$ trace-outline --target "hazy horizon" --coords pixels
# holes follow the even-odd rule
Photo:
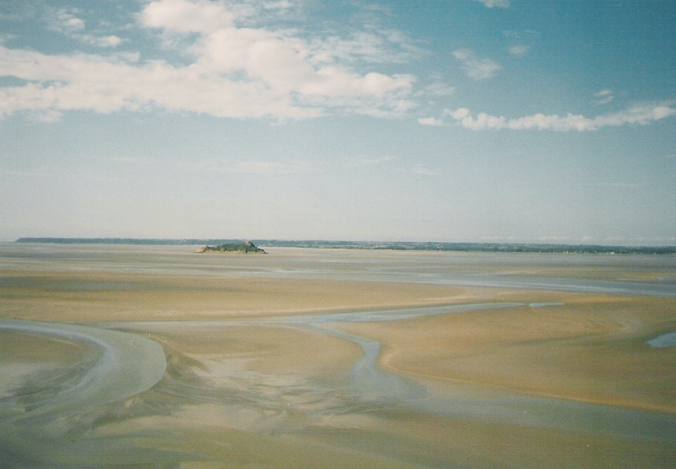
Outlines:
[[[26,2],[11,0],[0,6],[0,239],[10,241],[24,237],[243,238],[247,239],[541,243],[663,246],[676,244],[676,37],[676,3],[494,0],[352,2],[321,2],[313,0],[155,0],[101,1],[67,0]]]
[[[303,248],[316,247],[321,248],[342,247],[341,242],[351,248],[368,248],[372,245],[376,246],[380,244],[386,249],[396,248],[397,244],[417,246],[416,249],[425,249],[424,245],[432,245],[430,249],[434,250],[433,245],[449,245],[446,248],[465,245],[469,247],[466,251],[472,251],[471,247],[488,246],[507,246],[555,247],[560,246],[561,248],[576,247],[628,248],[638,250],[626,252],[638,254],[640,250],[653,248],[660,249],[676,249],[676,244],[648,244],[630,243],[622,244],[546,242],[510,241],[462,241],[382,239],[326,239],[292,238],[210,237],[180,237],[176,238],[162,237],[88,237],[68,236],[64,237],[54,236],[37,237],[27,236],[13,239],[0,239],[0,243],[37,243],[76,244],[81,241],[85,244],[144,245],[187,245],[186,241],[194,241],[196,245],[200,245],[226,242],[254,241],[260,246],[277,248],[282,247]],[[658,252],[660,254],[674,254],[671,250]],[[523,252],[528,253],[549,251],[528,250]],[[317,244],[317,246],[307,246],[306,243]],[[521,252],[507,250],[498,252]],[[550,251],[557,254],[565,251]],[[600,253],[617,253],[604,251]],[[267,242],[274,244],[263,244]],[[445,251],[450,249],[439,249]]]

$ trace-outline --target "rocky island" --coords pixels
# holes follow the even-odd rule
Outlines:
[[[198,253],[219,253],[242,254],[267,254],[266,251],[258,247],[252,241],[245,241],[240,243],[235,242],[222,244],[215,246],[205,246],[197,250]]]

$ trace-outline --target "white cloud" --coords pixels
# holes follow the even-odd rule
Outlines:
[[[48,28],[53,31],[57,32],[85,44],[96,47],[109,48],[113,48],[118,46],[123,42],[121,38],[115,35],[100,36],[84,32],[86,27],[86,22],[76,15],[77,10],[69,9],[56,9],[49,12],[47,18]]]
[[[263,2],[262,7],[267,10],[287,10],[293,8],[293,3],[287,0],[281,0],[279,1],[269,1]]]
[[[120,45],[123,41],[121,38],[115,35],[101,36],[92,35],[88,34],[79,34],[71,36],[74,38],[84,44],[90,45],[95,47],[108,48],[114,48]]]
[[[122,43],[122,39],[119,37],[115,35],[107,35],[109,36],[105,36],[98,38],[97,37],[97,41],[101,46],[106,47],[116,47]]]
[[[508,48],[508,53],[513,56],[519,58],[523,57],[527,54],[529,50],[529,46],[522,44],[516,44],[509,47]]]
[[[407,35],[399,31],[386,28],[381,25],[367,25],[365,30],[353,31],[346,35],[332,34],[326,37],[316,38],[308,42],[311,52],[312,60],[317,64],[325,62],[333,62],[338,61],[350,63],[360,62],[371,63],[405,63],[425,55],[425,51],[413,40]]]
[[[66,34],[69,33],[74,33],[85,29],[85,21],[78,17],[75,10],[63,8],[61,9],[54,10],[48,19],[49,29]]]
[[[147,26],[182,33],[204,33],[213,32],[223,28],[232,27],[234,20],[234,14],[222,4],[217,3],[206,0],[160,0],[153,1],[146,6],[141,14],[141,21]]]
[[[614,100],[614,94],[612,90],[608,89],[604,89],[594,93],[594,97],[597,98],[595,102],[596,105],[603,105],[608,104]]]
[[[479,58],[471,49],[456,49],[452,54],[455,59],[459,61],[466,75],[475,80],[485,80],[494,77],[502,68],[502,66],[493,60],[486,58]]]
[[[248,118],[307,118],[329,113],[361,114],[382,117],[392,117],[406,113],[415,106],[410,98],[415,79],[412,75],[354,71],[351,65],[369,62],[358,59],[371,53],[344,52],[332,56],[324,54],[330,45],[304,39],[298,31],[278,31],[264,28],[240,27],[238,15],[223,4],[202,0],[156,0],[147,4],[139,16],[141,26],[158,31],[160,35],[177,35],[190,42],[187,65],[174,65],[162,60],[138,61],[138,55],[46,54],[33,51],[0,47],[0,75],[26,80],[26,85],[0,88],[0,116],[22,111],[41,112],[83,110],[103,113],[154,108],[207,114],[219,117]],[[81,41],[94,45],[114,47],[123,41],[115,35],[97,38],[78,33]],[[348,65],[343,59],[351,53],[353,57]]]
[[[671,102],[661,104],[636,106],[617,113],[612,113],[589,118],[580,114],[568,114],[564,116],[554,115],[537,114],[516,118],[509,118],[481,113],[474,116],[468,108],[458,108],[454,110],[446,110],[443,114],[457,121],[462,127],[473,130],[499,130],[503,129],[516,130],[544,130],[564,132],[571,131],[595,131],[608,127],[617,127],[627,125],[644,125],[676,115],[676,108]]]
[[[425,117],[421,118],[418,118],[417,121],[420,125],[427,126],[440,127],[444,125],[443,121],[441,119],[433,117]]]
[[[47,55],[36,52],[21,50],[13,50],[0,47],[0,75],[8,75],[31,82],[22,86],[0,87],[0,115],[7,115],[19,111],[67,111],[80,110],[108,113],[124,110],[141,110],[156,106],[171,111],[186,111],[208,114],[220,117],[307,117],[319,115],[319,111],[315,109],[303,109],[292,104],[287,96],[275,94],[260,83],[245,81],[225,80],[217,76],[206,76],[189,67],[175,67],[163,62],[137,64],[129,61],[124,57],[104,57],[89,55]]]
[[[510,0],[474,0],[481,3],[488,8],[498,8],[505,9],[509,7],[510,5]]]

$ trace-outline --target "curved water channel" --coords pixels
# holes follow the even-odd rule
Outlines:
[[[646,342],[653,348],[663,348],[676,347],[676,332],[669,332],[671,333],[666,333],[656,337]]]
[[[160,344],[142,336],[111,330],[69,324],[43,323],[23,321],[0,321],[0,330],[49,336],[81,343],[95,350],[96,358],[88,368],[84,369],[73,385],[40,402],[33,402],[30,409],[13,420],[19,420],[52,414],[63,414],[76,409],[80,410],[122,400],[149,389],[163,378],[167,366],[164,352]]]
[[[387,322],[442,315],[478,313],[484,311],[528,306],[533,309],[560,307],[562,303],[503,303],[458,304],[373,311],[357,311],[317,315],[301,315],[268,319],[221,321],[166,321],[133,323],[120,323],[112,326],[143,330],[170,330],[177,327],[202,329],[207,326],[209,330],[239,326],[275,326],[296,328],[333,336],[357,344],[364,354],[352,367],[350,387],[355,399],[383,407],[404,407],[422,412],[453,417],[472,418],[527,426],[609,434],[635,439],[659,441],[676,441],[676,416],[638,410],[552,398],[528,396],[502,390],[494,392],[465,386],[456,391],[434,392],[423,385],[405,377],[385,371],[379,365],[381,345],[378,341],[346,332],[338,326],[347,323]]]
[[[296,316],[275,321],[281,323],[325,333],[354,343],[362,347],[363,355],[352,369],[352,385],[359,398],[381,403],[409,407],[424,412],[455,417],[479,418],[489,421],[499,421],[528,426],[555,428],[574,431],[589,431],[645,440],[676,441],[676,416],[558,399],[527,396],[501,391],[496,393],[464,389],[454,393],[434,393],[420,384],[401,376],[387,372],[379,366],[381,343],[349,333],[335,327],[342,323],[386,322],[441,315],[462,314],[527,306],[534,309],[563,306],[562,303],[503,303],[462,304],[381,311],[368,311],[321,315]]]
[[[357,311],[320,315],[314,314],[255,320],[174,322],[146,322],[107,324],[102,328],[63,324],[36,323],[21,321],[0,321],[0,330],[51,336],[85,344],[95,351],[96,357],[67,387],[42,400],[33,403],[22,412],[0,420],[0,435],[4,441],[0,446],[2,450],[27,451],[26,438],[34,437],[23,431],[43,424],[47,429],[59,419],[113,402],[119,402],[149,389],[161,380],[167,367],[164,351],[158,343],[138,334],[113,330],[122,327],[128,330],[160,330],[167,327],[191,327],[274,326],[298,328],[337,337],[354,343],[361,347],[363,354],[353,367],[350,386],[356,399],[384,406],[398,406],[439,415],[508,422],[513,424],[610,434],[636,439],[659,441],[676,441],[676,417],[671,415],[554,399],[533,397],[502,392],[472,391],[465,388],[439,394],[412,380],[385,371],[378,364],[381,346],[377,341],[348,333],[339,328],[339,324],[396,321],[439,315],[476,313],[483,311],[528,306],[535,309],[561,306],[561,303],[480,303],[369,311]],[[53,437],[64,437],[52,428],[48,432]],[[0,405],[8,406],[6,398]]]
[[[122,401],[149,389],[163,378],[167,365],[163,348],[158,343],[140,335],[77,325],[6,320],[0,322],[0,333],[4,331],[56,338],[85,345],[93,353],[93,359],[86,360],[74,366],[56,380],[43,385],[17,389],[14,395],[0,400],[0,458],[11,467],[24,467],[27,463],[32,467],[58,467],[59,454],[67,453],[74,434],[78,432],[78,422],[86,412],[94,411],[107,404]],[[96,455],[104,445],[98,443],[90,444],[88,450]],[[115,451],[113,443],[109,449]]]

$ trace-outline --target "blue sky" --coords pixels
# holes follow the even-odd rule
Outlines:
[[[288,0],[210,1],[206,0],[42,1],[0,1],[0,240],[26,236],[236,237],[248,238],[556,242],[624,244],[676,244],[676,2],[618,1],[439,0],[387,2]]]

